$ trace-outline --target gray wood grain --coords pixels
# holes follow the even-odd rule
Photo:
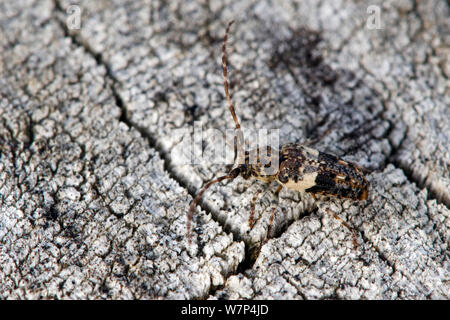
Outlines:
[[[131,1],[80,1],[77,5],[82,11],[79,30],[70,24],[69,1],[30,1],[0,3],[0,298],[145,299],[154,298],[299,299],[343,298],[348,299],[449,299],[450,172],[449,9],[445,1],[275,1]],[[240,178],[214,187],[206,193],[194,216],[192,246],[186,245],[186,215],[193,197],[208,180],[227,172],[229,166],[204,158],[194,164],[181,161],[194,127],[200,124],[205,135],[203,145],[207,151],[221,143],[208,132],[234,128],[223,95],[220,59],[222,39],[227,21],[235,19],[229,46],[231,93],[245,133],[259,129],[280,129],[280,143],[315,141],[313,147],[367,167],[371,188],[368,202],[321,198],[315,202],[309,195],[283,189],[277,205],[273,184],[256,205],[256,224],[250,231],[248,221],[252,196],[265,184]],[[358,249],[353,249],[351,233],[327,212],[328,208],[352,225],[358,236]],[[380,8],[381,29],[372,29],[368,24],[372,6]],[[277,206],[272,234],[268,234],[270,206]]]

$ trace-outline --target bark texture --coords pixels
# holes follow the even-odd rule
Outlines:
[[[450,233],[450,88],[450,16],[447,1],[306,1],[302,0],[264,1],[78,1],[74,8],[69,0],[2,1],[0,16],[0,298],[143,299],[165,298],[286,299],[449,299],[450,291],[449,237]],[[241,125],[247,130],[280,129],[280,143],[316,141],[313,147],[367,167],[371,188],[368,202],[321,198],[316,201],[309,195],[282,189],[271,235],[267,235],[272,205],[277,203],[273,184],[256,204],[256,225],[250,230],[248,226],[251,199],[265,184],[240,178],[216,186],[206,193],[193,219],[193,245],[186,245],[186,215],[193,197],[208,180],[226,173],[230,167],[212,160],[207,153],[221,142],[207,130],[234,128],[223,94],[220,58],[222,39],[227,22],[234,19],[229,48],[231,91]],[[183,162],[189,138],[199,122],[204,133],[202,161],[194,164]],[[330,209],[351,225],[358,235],[358,248],[354,250],[350,232],[328,213]],[[81,15],[77,29],[76,15],[79,8]]]

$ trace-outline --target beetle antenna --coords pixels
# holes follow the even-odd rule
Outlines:
[[[211,187],[212,185],[220,182],[224,180],[230,179],[232,180],[236,178],[239,174],[240,172],[240,168],[236,168],[232,170],[231,170],[229,174],[212,180],[206,184],[203,188],[197,195],[192,202],[188,213],[187,222],[187,232],[188,244],[190,245],[191,242],[190,237],[190,225],[192,220],[193,214],[197,205],[205,191]]]
[[[244,155],[243,150],[243,146],[244,140],[243,135],[239,121],[236,115],[229,90],[229,85],[227,64],[226,47],[227,42],[231,25],[234,23],[234,19],[228,23],[225,34],[223,42],[222,51],[222,66],[224,82],[224,87],[226,98],[228,103],[229,109],[233,118],[237,132],[235,138],[237,146],[238,158],[238,163],[243,163]]]

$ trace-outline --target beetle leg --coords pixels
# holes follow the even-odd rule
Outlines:
[[[250,229],[252,229],[254,225],[254,217],[255,207],[256,201],[261,192],[261,190],[258,190],[256,194],[253,196],[251,204],[251,207],[249,219],[248,221]]]
[[[328,208],[326,208],[326,211],[330,214],[341,223],[341,225],[345,226],[351,233],[352,234],[354,250],[356,250],[358,246],[357,238],[356,234],[354,230],[348,223],[338,216],[338,215]]]
[[[267,239],[271,236],[273,223],[274,219],[274,214],[278,206],[279,198],[279,194],[283,187],[284,186],[280,185],[275,192],[275,193],[277,200],[277,206],[273,208],[271,213],[271,217],[269,221],[269,224],[267,234]]]

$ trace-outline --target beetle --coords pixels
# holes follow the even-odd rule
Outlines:
[[[203,195],[211,186],[224,180],[233,180],[239,176],[245,179],[253,178],[268,183],[275,181],[280,185],[276,192],[277,197],[283,187],[302,192],[310,193],[315,199],[317,195],[323,195],[356,200],[367,200],[369,193],[369,184],[364,175],[362,168],[357,165],[330,154],[319,151],[302,144],[292,143],[285,144],[278,150],[269,146],[244,151],[243,143],[244,139],[240,124],[236,115],[229,90],[226,49],[229,32],[234,21],[230,21],[227,25],[222,47],[222,70],[224,81],[224,89],[229,109],[235,124],[236,132],[235,140],[237,144],[237,166],[230,170],[228,174],[214,179],[206,184],[192,201],[187,218],[187,238],[190,245],[190,224],[196,207]],[[356,247],[356,236],[348,224],[329,209],[327,211],[342,223],[353,234],[353,241]],[[252,198],[251,210],[249,221],[250,229],[254,222],[254,207],[259,192]],[[278,164],[275,168],[270,164],[274,162]],[[271,224],[273,220],[274,209],[272,211]]]

